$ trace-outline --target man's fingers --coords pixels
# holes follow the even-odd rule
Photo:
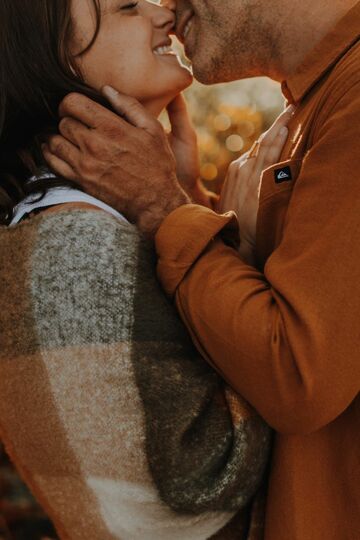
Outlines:
[[[159,129],[160,123],[134,98],[120,93],[110,86],[104,86],[102,89],[102,93],[110,103],[117,114],[124,117],[128,122],[134,126],[145,130],[152,134]]]
[[[61,135],[53,135],[48,138],[47,143],[48,150],[54,155],[69,164],[74,170],[77,162],[78,164],[80,151],[76,146]]]
[[[172,134],[176,137],[182,140],[186,141],[189,136],[193,136],[194,132],[189,116],[185,100],[183,96],[180,94],[174,98],[167,107],[167,110],[172,130]]]
[[[75,181],[77,180],[77,176],[75,172],[69,164],[50,152],[48,147],[45,143],[42,148],[44,158],[49,166],[51,170],[52,170],[59,175],[70,180]]]
[[[62,101],[59,107],[59,116],[62,118],[67,117],[71,117],[82,123],[89,128],[94,128],[114,121],[114,113],[84,95],[76,93],[69,93]]]
[[[75,145],[80,148],[82,145],[84,140],[89,133],[89,129],[82,123],[74,119],[69,117],[65,117],[60,121],[59,126],[59,131],[62,136]]]

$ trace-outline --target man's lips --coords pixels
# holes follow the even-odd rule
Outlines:
[[[188,24],[194,15],[194,13],[191,9],[190,11],[186,11],[179,20],[176,25],[176,35],[181,43],[185,43],[184,42],[186,36],[184,35],[187,29]]]

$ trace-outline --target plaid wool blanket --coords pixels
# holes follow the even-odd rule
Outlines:
[[[256,413],[199,357],[175,311],[163,294],[155,278],[155,258],[152,246],[140,236],[133,226],[99,211],[73,210],[40,215],[10,228],[0,227],[0,434],[7,451],[22,477],[52,520],[61,539],[77,540],[197,540],[210,538],[225,526],[240,509],[246,510],[263,477],[269,451],[270,430]],[[247,538],[247,524],[241,535],[234,538]]]

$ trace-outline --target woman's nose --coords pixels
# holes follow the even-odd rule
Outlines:
[[[149,12],[154,27],[159,28],[165,28],[169,33],[175,22],[175,10],[176,0],[162,0],[161,4],[156,4],[150,1],[145,3]]]

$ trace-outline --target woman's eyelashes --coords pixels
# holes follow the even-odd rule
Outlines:
[[[122,2],[119,7],[119,10],[124,11],[128,11],[135,10],[137,7],[139,2],[132,2],[126,3]]]

